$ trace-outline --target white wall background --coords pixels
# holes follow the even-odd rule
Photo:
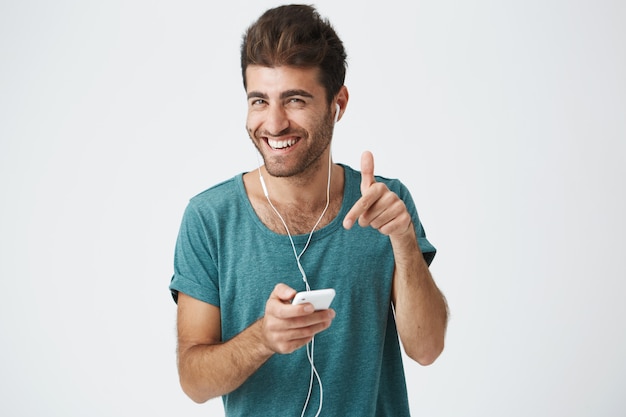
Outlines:
[[[334,159],[357,166],[362,149],[375,153],[378,174],[402,178],[413,192],[430,238],[440,251],[431,268],[453,311],[445,352],[431,368],[406,363],[413,413],[417,416],[622,416],[626,411],[625,241],[626,73],[626,2],[605,0],[356,2],[318,1],[318,9],[334,23],[350,54],[347,84],[352,94],[348,112],[337,128]],[[121,416],[222,415],[221,400],[196,406],[180,392],[175,366],[175,306],[168,293],[174,243],[182,211],[190,196],[257,163],[244,130],[245,104],[238,59],[240,36],[247,25],[274,2],[233,0],[219,4],[206,1],[5,1],[0,1],[0,303],[0,414],[4,416]]]

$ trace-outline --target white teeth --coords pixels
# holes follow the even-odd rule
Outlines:
[[[282,140],[280,141],[278,140],[268,139],[268,144],[274,149],[283,149],[292,146],[298,141],[295,139]]]

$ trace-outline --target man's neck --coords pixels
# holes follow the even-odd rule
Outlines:
[[[261,169],[271,203],[281,214],[293,234],[299,234],[308,233],[319,218],[326,205],[327,199],[328,172],[316,181],[299,181],[292,178],[279,178],[270,176],[266,171]],[[269,204],[263,192],[259,175],[256,169],[244,175],[244,182],[248,196],[257,214],[266,226],[277,233],[284,233],[284,227]],[[323,227],[335,218],[339,212],[343,200],[344,178],[343,166],[332,164],[329,207],[318,226]]]
[[[304,209],[315,209],[326,204],[328,192],[334,198],[337,188],[332,186],[338,184],[337,177],[342,174],[339,166],[332,164],[331,167],[332,171],[328,171],[327,167],[320,169],[313,175],[303,175],[288,177],[276,177],[272,176],[261,166],[261,170],[267,191],[271,200],[275,204],[283,206],[300,206]]]

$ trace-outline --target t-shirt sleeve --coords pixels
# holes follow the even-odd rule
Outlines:
[[[194,298],[219,307],[219,293],[217,267],[214,259],[210,236],[210,232],[207,227],[207,222],[191,201],[187,207],[184,213],[176,243],[174,258],[174,274],[171,280],[169,288],[176,303],[179,291]]]
[[[427,264],[430,265],[436,254],[436,249],[427,238],[425,230],[421,222],[413,199],[407,187],[398,180],[391,180],[389,186],[391,190],[397,193],[399,197],[403,200],[412,218],[419,246],[422,252],[424,258]]]

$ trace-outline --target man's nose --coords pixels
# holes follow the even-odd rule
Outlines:
[[[278,105],[274,105],[269,108],[267,113],[267,117],[265,123],[265,130],[272,135],[278,136],[289,127],[289,122],[288,115],[283,106]]]

